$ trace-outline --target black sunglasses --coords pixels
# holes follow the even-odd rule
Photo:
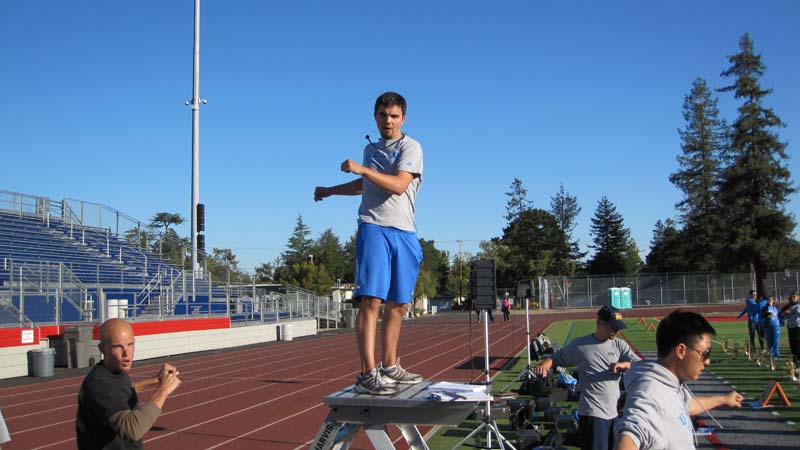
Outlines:
[[[706,350],[701,352],[700,350],[696,349],[693,347],[687,345],[687,347],[697,352],[700,356],[702,361],[710,360],[710,357],[712,348],[710,347]]]

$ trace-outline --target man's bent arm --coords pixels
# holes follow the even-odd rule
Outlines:
[[[383,190],[392,194],[399,195],[404,193],[414,177],[410,172],[402,171],[398,171],[396,175],[390,175],[384,174],[369,168],[364,168],[362,176],[366,178],[371,182]]]
[[[350,182],[326,188],[329,195],[346,195],[350,196],[355,195],[361,195],[363,188],[363,182],[361,178],[354,179]]]
[[[411,173],[406,171],[400,170],[395,175],[385,174],[359,164],[349,158],[340,165],[343,172],[359,175],[367,179],[381,189],[392,194],[399,195],[404,193],[415,176]]]
[[[109,426],[120,436],[129,441],[137,441],[143,437],[150,429],[162,411],[152,402],[148,402],[143,405],[132,410],[124,410],[114,414],[109,419]]]
[[[145,390],[151,387],[159,384],[159,380],[158,377],[151,377],[151,378],[133,383],[133,387],[137,394],[141,393]]]
[[[620,438],[615,447],[615,450],[638,450],[638,448],[629,435],[623,434]]]
[[[349,196],[361,194],[363,189],[363,182],[361,177],[350,182],[330,187],[317,186],[314,191],[314,201],[320,201],[332,195],[345,195]]]
[[[546,357],[537,365],[533,368],[534,372],[537,376],[544,377],[549,369],[553,366],[553,361],[552,357]]]
[[[742,395],[735,391],[731,391],[729,394],[722,396],[707,396],[695,397],[693,398],[688,411],[691,416],[698,415],[708,410],[714,409],[720,406],[727,406],[736,408],[741,407]]]

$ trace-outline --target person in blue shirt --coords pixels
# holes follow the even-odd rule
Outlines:
[[[763,336],[758,330],[760,308],[759,307],[759,303],[755,300],[757,297],[755,290],[751,290],[748,296],[745,300],[745,305],[742,311],[737,317],[737,319],[742,317],[743,315],[747,314],[748,322],[748,329],[751,347],[753,349],[755,349],[755,344],[754,340],[757,333],[759,336],[759,346],[763,349],[764,345]]]
[[[781,327],[779,319],[778,309],[775,305],[775,296],[770,296],[767,304],[762,311],[762,315],[764,319],[764,331],[767,339],[768,351],[776,360],[780,357],[779,348]]]
[[[767,324],[764,313],[763,313],[769,304],[768,297],[765,293],[760,295],[761,300],[757,302],[759,314],[758,317],[758,321],[757,332],[759,336],[759,341],[761,345],[761,350],[764,351],[768,350],[768,344],[765,349],[764,345],[766,342],[766,330]]]

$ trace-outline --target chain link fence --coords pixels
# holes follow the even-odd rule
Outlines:
[[[551,308],[567,308],[598,307],[608,303],[608,289],[630,287],[633,307],[642,306],[704,304],[741,302],[755,285],[753,277],[749,273],[731,274],[677,273],[664,273],[662,274],[643,274],[635,277],[615,276],[557,277],[545,277],[547,289],[540,289],[540,301],[545,294]],[[775,296],[778,302],[786,302],[791,294],[800,292],[800,270],[786,270],[768,273],[766,279],[766,294]]]

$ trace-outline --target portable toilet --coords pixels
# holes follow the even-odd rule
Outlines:
[[[620,292],[620,298],[621,296],[620,302],[621,306],[620,309],[632,309],[632,293],[631,289],[627,287],[622,287],[624,288],[619,288]]]
[[[621,306],[621,293],[620,288],[612,287],[607,290],[607,304],[613,307],[618,309],[622,309]]]

